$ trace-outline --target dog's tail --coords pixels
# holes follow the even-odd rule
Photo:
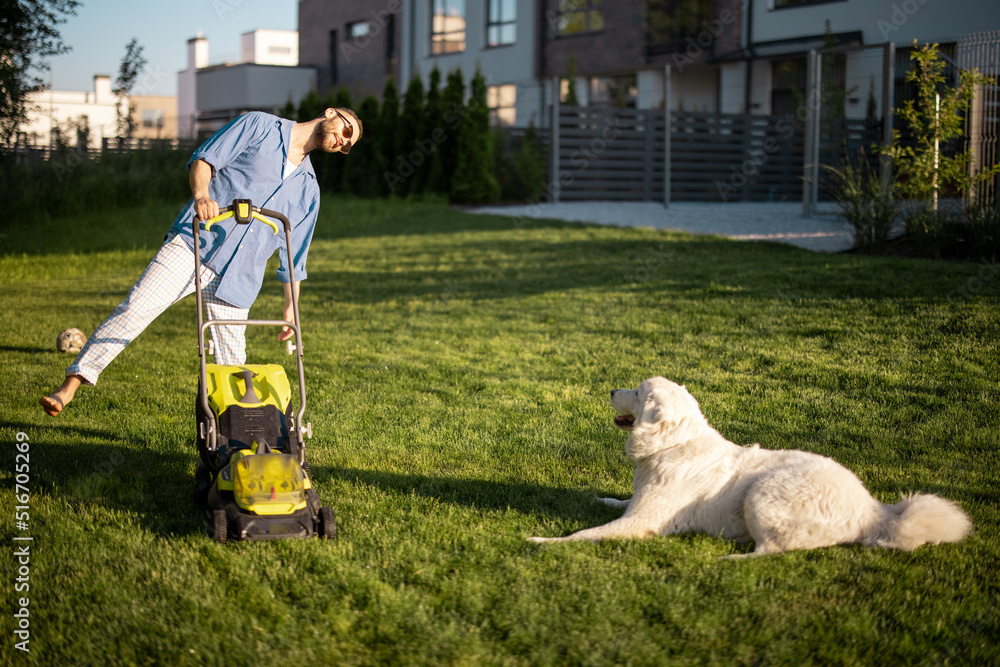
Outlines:
[[[927,494],[914,494],[905,497],[899,502],[893,505],[883,505],[885,512],[881,534],[877,542],[879,546],[910,551],[925,543],[933,544],[959,542],[972,531],[972,523],[969,517],[957,504],[935,495]]]

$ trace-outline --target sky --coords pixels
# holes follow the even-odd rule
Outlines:
[[[153,2],[137,0],[83,0],[74,15],[68,16],[66,22],[57,26],[64,44],[72,48],[68,54],[51,58],[51,72],[41,77],[50,78],[53,89],[68,91],[93,91],[93,75],[108,74],[114,83],[127,43],[134,37],[144,49],[143,54],[148,63],[138,78],[135,94],[154,95],[177,95],[177,73],[187,66],[187,41],[201,32],[209,44],[209,61],[213,63],[239,59],[241,34],[258,29],[296,30],[298,21],[298,0],[158,0]]]

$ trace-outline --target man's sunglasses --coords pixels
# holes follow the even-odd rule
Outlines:
[[[353,136],[353,129],[351,125],[348,121],[338,110],[334,109],[334,110],[337,115],[344,123],[344,127],[341,132],[342,136],[345,140],[345,142],[341,148],[340,152],[343,154],[348,154],[351,149],[351,142],[350,140]]]

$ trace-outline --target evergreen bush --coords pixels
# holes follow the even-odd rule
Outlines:
[[[402,112],[397,127],[396,145],[398,152],[393,162],[387,165],[388,175],[386,176],[387,186],[392,194],[403,197],[421,192],[426,180],[426,169],[429,165],[431,151],[424,145],[428,134],[425,119],[424,87],[420,76],[413,76],[405,93]]]
[[[489,113],[486,98],[487,91],[486,80],[478,69],[471,82],[470,96],[465,115],[458,137],[458,156],[449,199],[456,204],[482,204],[495,201],[500,197],[500,187],[494,174],[493,139],[491,135]]]

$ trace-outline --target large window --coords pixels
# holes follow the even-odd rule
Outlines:
[[[559,0],[558,6],[556,30],[558,35],[569,35],[604,30],[603,0]]]
[[[489,86],[487,90],[487,105],[489,109],[491,124],[499,126],[512,126],[516,119],[516,87],[513,83],[495,86]]]
[[[431,51],[434,55],[464,51],[466,39],[466,19],[465,0],[431,0],[432,6]]]
[[[487,42],[490,47],[514,44],[516,39],[516,6],[517,0],[488,0],[487,27]]]

